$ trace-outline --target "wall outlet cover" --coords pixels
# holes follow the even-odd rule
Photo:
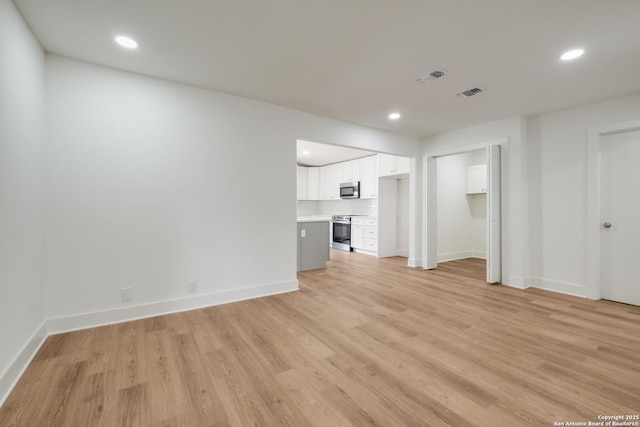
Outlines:
[[[196,280],[192,280],[188,282],[188,291],[192,293],[197,292],[198,290],[198,281]]]

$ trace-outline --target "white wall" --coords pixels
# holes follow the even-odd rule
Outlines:
[[[467,195],[467,166],[486,163],[485,149],[476,151],[441,157],[437,159],[438,190],[437,194],[438,216],[438,262],[464,258],[473,257],[486,258],[486,194]]]
[[[397,246],[398,188],[397,179],[390,177],[380,177],[378,180],[378,210],[377,214],[378,220],[378,248],[377,252],[379,258],[397,256]]]
[[[470,257],[472,244],[471,231],[471,214],[468,204],[466,192],[467,184],[467,177],[466,170],[468,165],[472,163],[473,156],[469,153],[465,153],[437,158],[437,212],[438,230],[437,234],[438,262]]]
[[[530,196],[531,276],[529,285],[584,296],[587,279],[586,239],[587,197],[587,129],[640,118],[640,95],[633,95],[574,108],[542,114],[529,119],[528,124],[529,155],[528,160]]]
[[[409,236],[410,232],[409,211],[410,200],[409,185],[409,178],[397,179],[398,194],[397,203],[397,208],[398,216],[396,238],[397,254],[401,256],[408,257],[409,255]]]
[[[43,197],[44,148],[42,136],[44,88],[44,53],[11,1],[0,0],[0,406],[29,357],[41,342],[45,332],[44,241]]]
[[[423,149],[426,154],[458,149],[491,140],[508,137],[508,144],[503,153],[503,193],[508,197],[503,203],[503,214],[507,214],[506,222],[507,240],[502,242],[505,256],[506,283],[520,287],[533,286],[581,296],[586,296],[587,268],[586,252],[587,176],[587,133],[589,128],[618,123],[640,118],[640,95],[631,95],[588,105],[542,114],[528,118],[516,117],[449,132],[423,139]]]
[[[296,289],[296,139],[328,141],[364,148],[415,155],[418,145],[415,139],[340,122],[234,96],[95,66],[52,55],[47,56],[47,130],[50,155],[47,181],[49,229],[47,255],[48,316],[54,329],[67,329],[182,308]],[[195,301],[187,291],[188,280],[198,280],[202,299]],[[133,301],[123,303],[120,299],[120,287],[133,286]]]
[[[502,189],[503,199],[502,214],[506,227],[505,233],[502,244],[503,258],[503,274],[502,282],[515,287],[525,287],[525,280],[529,275],[529,250],[528,195],[526,149],[526,119],[520,116],[512,117],[422,138],[424,156],[441,155],[448,153],[461,152],[476,149],[490,141],[507,140],[502,153]]]

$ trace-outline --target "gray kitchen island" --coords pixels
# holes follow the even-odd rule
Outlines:
[[[307,217],[309,218],[299,217],[297,221],[297,271],[301,271],[317,269],[326,267],[326,263],[330,258],[330,244],[329,240],[330,234],[330,220],[321,218]]]

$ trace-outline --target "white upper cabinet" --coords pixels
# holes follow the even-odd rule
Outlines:
[[[308,167],[307,170],[307,200],[319,200],[319,167]]]
[[[320,167],[318,179],[319,183],[319,200],[335,200],[339,199],[339,187],[341,176],[341,163]]]
[[[374,156],[365,157],[358,160],[359,164],[360,178],[359,176],[360,186],[360,198],[367,199],[378,198],[378,155],[372,155]]]
[[[410,173],[410,158],[398,156],[396,156],[396,165],[397,173],[400,174],[406,174]]]
[[[487,168],[486,163],[481,165],[468,166],[467,171],[467,194],[479,194],[487,192]]]
[[[341,176],[340,181],[341,183],[352,182],[356,182],[360,180],[360,165],[359,160],[353,160],[340,163],[341,169]]]
[[[341,183],[352,182],[360,182],[360,199],[373,199],[378,198],[378,177],[399,175],[409,173],[409,165],[410,159],[403,157],[382,154],[378,154],[358,159],[320,167],[310,167],[298,166],[298,185],[297,190],[298,200],[340,200],[340,192],[339,187]]]
[[[319,167],[317,168],[318,172],[318,196],[317,200],[326,200],[327,196],[326,191],[327,186],[326,183],[326,177],[327,173],[326,167]]]
[[[336,200],[340,199],[340,192],[339,187],[341,178],[342,168],[341,163],[326,166],[327,170],[326,181],[327,186],[326,190],[327,200]]]
[[[297,200],[308,200],[308,167],[297,166]]]
[[[402,174],[406,174],[410,172],[410,158],[384,154],[380,154],[379,167],[379,176],[390,176]]]

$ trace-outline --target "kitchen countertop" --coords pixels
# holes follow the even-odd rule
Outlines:
[[[324,222],[331,221],[331,215],[310,215],[308,216],[298,216],[297,218],[297,222]]]
[[[315,215],[302,215],[297,217],[297,222],[310,222],[331,221],[332,219],[332,215],[327,215],[317,214]],[[366,218],[373,219],[377,219],[377,216],[369,215],[352,215],[352,217]]]

